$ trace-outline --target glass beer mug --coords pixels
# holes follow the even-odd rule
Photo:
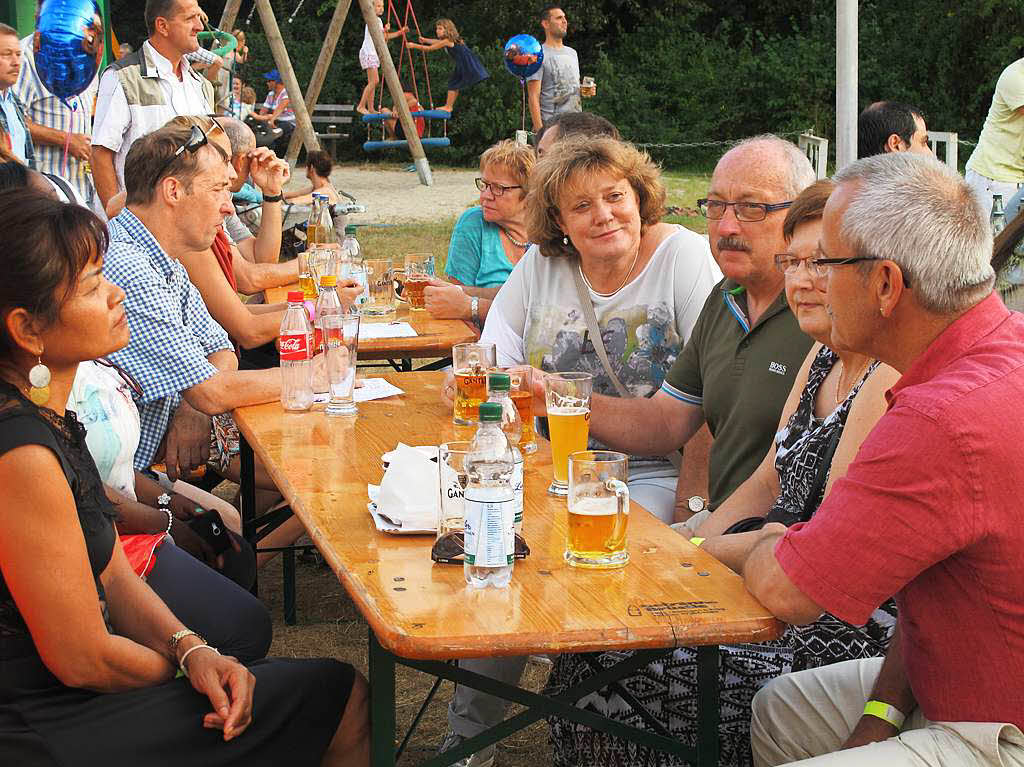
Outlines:
[[[569,455],[569,487],[567,537],[564,557],[567,563],[575,567],[606,569],[623,567],[628,563],[627,536],[630,506],[628,486],[628,456],[617,452],[584,450]]]

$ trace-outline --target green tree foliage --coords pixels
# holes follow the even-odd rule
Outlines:
[[[765,131],[788,132],[810,128],[827,138],[834,134],[835,66],[835,3],[821,0],[748,0],[730,3],[690,0],[569,0],[562,6],[570,20],[569,44],[579,51],[582,69],[599,81],[598,96],[586,106],[614,121],[630,140],[651,143],[691,143],[733,139]],[[884,98],[905,100],[922,108],[932,129],[957,131],[965,138],[977,138],[1001,69],[1021,55],[1024,42],[1024,5],[1017,0],[980,0],[972,3],[932,0],[909,4],[864,0],[860,4],[860,105]],[[414,0],[421,31],[430,37],[437,17],[451,17],[491,74],[491,78],[461,95],[448,131],[454,148],[431,155],[434,161],[469,164],[495,139],[510,136],[521,124],[521,84],[501,65],[501,47],[510,36],[524,31],[539,37],[538,6],[491,0]],[[308,0],[291,25],[287,21],[299,0],[272,0],[299,82],[308,83],[336,0]],[[356,59],[365,26],[354,0],[320,99],[325,103],[355,103],[366,81]],[[262,73],[274,67],[257,15],[245,26],[252,0],[244,0],[238,24],[248,34],[251,58],[242,75],[263,95]],[[145,36],[139,0],[113,0],[114,27],[121,40],[139,44]],[[673,166],[705,166],[721,152],[720,147],[653,149],[655,156]],[[434,104],[442,103],[451,65],[445,52],[427,56]],[[357,128],[356,140],[339,151],[343,158],[361,157],[362,128]],[[421,100],[427,101],[422,57],[417,53],[415,71]],[[202,3],[215,23],[223,10],[223,0]],[[412,85],[407,62],[402,69],[405,88]],[[405,0],[393,0],[401,18]],[[392,53],[397,58],[400,43],[392,41]]]

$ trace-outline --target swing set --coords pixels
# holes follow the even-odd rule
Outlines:
[[[410,113],[415,122],[421,145],[425,148],[437,149],[450,147],[451,141],[447,134],[447,122],[450,117],[450,112],[434,109],[428,59],[425,51],[421,51],[428,109],[421,109]],[[397,119],[396,113],[382,112],[383,90],[382,86],[378,92],[376,113],[363,115],[361,120],[368,125],[368,133],[379,126],[380,140],[368,139],[363,145],[364,151],[371,152],[389,149],[407,148],[409,144],[406,140],[386,139],[386,121]],[[422,36],[414,8],[411,0],[405,0],[404,14],[400,23],[393,0],[387,0],[387,23],[415,30],[417,38]],[[413,52],[407,45],[407,37],[403,35],[399,58],[398,78],[401,83],[403,71],[408,62],[411,92],[417,102],[421,104]],[[441,136],[432,135],[433,123],[436,119],[441,126]],[[407,92],[403,84],[402,97]]]

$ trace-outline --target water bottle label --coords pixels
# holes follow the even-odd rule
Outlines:
[[[465,525],[464,529],[465,559],[468,564],[483,567],[501,567],[514,564],[514,499],[509,497],[478,499],[471,497],[472,490],[467,489],[464,501]]]
[[[512,486],[513,492],[514,514],[514,521],[515,531],[519,532],[522,526],[523,518],[524,500],[523,496],[524,480],[523,469],[524,465],[522,460],[516,460],[513,465]]]
[[[299,334],[295,335],[284,335],[280,336],[280,359],[283,361],[297,361],[308,360],[310,357],[310,340],[308,334]]]

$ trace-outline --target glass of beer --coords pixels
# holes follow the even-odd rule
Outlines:
[[[596,83],[593,77],[589,76],[586,76],[582,78],[580,86],[580,93],[583,98],[591,98],[596,96]]]
[[[522,422],[522,434],[518,447],[524,455],[536,452],[537,448],[534,425],[533,410],[533,393],[532,389],[533,373],[533,366],[525,365],[500,368],[501,372],[507,372],[510,376],[510,395]]]
[[[464,463],[472,442],[466,441],[453,441],[439,445],[439,452],[440,502],[437,529],[437,539],[452,531],[462,531],[464,527],[464,492],[468,481]]]
[[[365,265],[369,296],[367,303],[360,308],[361,314],[371,317],[394,317],[396,310],[396,299],[394,287],[394,270],[392,260],[388,258],[365,259]]]
[[[430,272],[427,265],[433,262],[433,256],[428,253],[413,253],[405,256],[404,269],[404,295],[408,302],[411,310],[425,310],[425,290],[430,280]]]
[[[568,458],[571,453],[586,449],[588,443],[590,410],[593,376],[588,373],[567,372],[546,375],[544,379],[545,398],[551,447],[554,479],[547,491],[551,494],[565,497],[568,493]]]
[[[627,534],[630,506],[628,486],[628,457],[619,452],[583,450],[569,455],[569,486],[567,535],[565,561],[575,567],[603,569],[624,567],[628,562]]]
[[[465,343],[454,345],[452,349],[454,371],[456,382],[456,394],[454,406],[453,422],[462,425],[475,424],[478,420],[479,405],[487,400],[487,373],[496,366],[496,346],[492,343]]]
[[[322,317],[330,398],[324,413],[330,416],[353,416],[359,413],[353,397],[355,384],[357,365],[357,351],[360,322],[361,317],[357,314],[338,315],[334,314]]]

